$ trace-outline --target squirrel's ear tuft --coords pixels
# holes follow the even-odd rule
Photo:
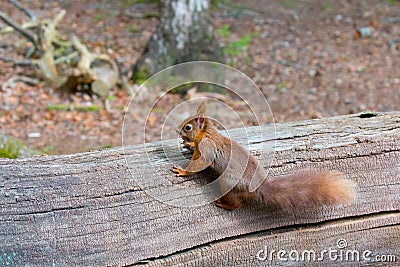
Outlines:
[[[198,107],[196,115],[204,114],[203,115],[206,113],[206,101],[208,100],[203,100]]]
[[[197,118],[196,119],[197,126],[200,130],[204,130],[205,129],[206,119],[203,114],[199,114]]]

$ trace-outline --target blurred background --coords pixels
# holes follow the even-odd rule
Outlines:
[[[398,0],[360,0],[356,1],[312,0],[263,1],[259,0],[178,0],[156,1],[130,0],[114,1],[92,0],[83,1],[3,0],[0,11],[0,157],[25,157],[37,154],[66,154],[112,147],[121,145],[122,126],[126,108],[132,95],[149,76],[168,66],[192,60],[210,60],[225,63],[247,74],[262,91],[269,103],[275,123],[356,113],[364,110],[383,111],[400,110],[400,5]],[[238,101],[223,90],[200,85],[190,84],[172,90],[159,101],[151,114],[134,113],[128,117],[131,122],[147,120],[146,142],[157,140],[163,117],[175,106],[185,100],[200,97],[218,98],[239,113],[243,107]],[[143,105],[149,104],[160,96],[150,90],[143,96]],[[224,128],[239,127],[234,120],[224,119]],[[271,117],[260,123],[272,123]],[[247,125],[253,125],[252,120],[247,120]],[[175,131],[168,128],[163,131]]]

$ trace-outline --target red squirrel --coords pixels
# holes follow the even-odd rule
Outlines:
[[[329,171],[305,170],[294,174],[273,179],[266,179],[267,175],[264,168],[260,167],[259,161],[243,147],[236,142],[224,136],[214,127],[211,119],[205,117],[206,109],[206,101],[203,101],[198,107],[196,115],[185,120],[179,127],[179,133],[183,140],[184,146],[194,148],[193,158],[185,170],[177,165],[170,170],[178,176],[185,176],[193,174],[210,166],[218,175],[222,175],[219,184],[220,190],[228,193],[216,200],[216,206],[229,210],[239,209],[245,201],[254,200],[276,208],[288,211],[293,211],[327,205],[338,205],[352,202],[355,198],[355,182],[343,178],[343,174],[338,171]],[[255,191],[250,192],[249,187],[252,178],[264,180]]]

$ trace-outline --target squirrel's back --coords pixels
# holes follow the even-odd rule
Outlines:
[[[261,179],[266,178],[267,175],[264,169],[249,151],[232,139],[227,138],[213,128],[212,134],[208,133],[206,137],[212,140],[216,144],[218,144],[214,153],[215,159],[213,164],[213,168],[218,175],[223,175],[221,181],[222,187],[232,187],[235,185],[241,188],[247,188],[254,176],[255,177]]]

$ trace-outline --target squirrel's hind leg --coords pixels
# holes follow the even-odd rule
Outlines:
[[[242,202],[234,192],[229,192],[229,193],[220,198],[215,201],[216,205],[216,206],[229,210],[235,210],[241,207],[242,206]]]

